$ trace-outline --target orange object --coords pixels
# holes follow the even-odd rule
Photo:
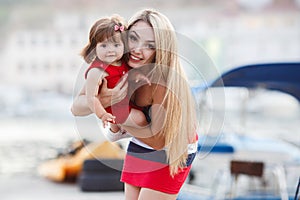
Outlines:
[[[72,180],[76,179],[78,175],[81,171],[84,160],[93,158],[95,159],[99,158],[104,159],[102,158],[117,159],[124,159],[125,153],[117,144],[106,141],[101,143],[91,143],[83,147],[73,155],[68,155],[59,157],[55,159],[49,160],[41,164],[38,168],[38,173],[42,176],[53,181],[62,182],[68,180]]]

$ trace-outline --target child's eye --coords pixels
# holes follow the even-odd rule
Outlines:
[[[108,45],[105,44],[101,44],[100,47],[104,48]]]
[[[113,46],[118,47],[121,45],[118,43],[117,43]]]

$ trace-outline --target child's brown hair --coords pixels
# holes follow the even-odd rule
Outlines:
[[[85,46],[81,52],[81,55],[87,63],[91,63],[96,58],[96,54],[95,49],[97,45],[97,43],[102,42],[107,39],[110,40],[115,41],[115,34],[119,32],[121,35],[122,40],[124,44],[124,53],[126,52],[127,40],[126,34],[127,26],[124,19],[120,16],[115,14],[110,17],[106,17],[102,18],[95,22],[93,26],[91,27],[89,35],[89,41],[87,45]],[[119,30],[116,30],[115,26],[117,26]]]

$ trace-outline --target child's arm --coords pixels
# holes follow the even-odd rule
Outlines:
[[[96,116],[102,120],[105,126],[110,122],[114,122],[115,116],[114,116],[109,113],[107,113],[97,97],[99,91],[99,87],[102,83],[102,79],[103,79],[106,73],[104,71],[97,68],[95,68],[90,70],[87,76],[86,83],[86,97],[88,106],[92,112],[96,114]]]
[[[85,116],[91,114],[92,114],[92,112],[88,106],[87,102],[86,93],[85,95],[86,90],[86,86],[84,85],[81,89],[80,93],[74,98],[71,108],[71,111],[74,116]]]
[[[110,106],[119,102],[127,96],[128,83],[127,80],[127,74],[125,74],[121,79],[121,81],[113,88],[107,88],[107,82],[106,78],[102,79],[101,90],[100,95],[99,93],[97,97],[102,104],[105,108]],[[75,96],[73,103],[71,107],[71,111],[74,116],[85,116],[93,113],[89,107],[87,102],[86,91],[86,82],[79,94]]]

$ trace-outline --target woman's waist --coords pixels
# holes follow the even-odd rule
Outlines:
[[[169,165],[167,157],[166,150],[162,149],[163,150],[156,150],[148,146],[142,146],[131,141],[128,146],[126,157],[126,160],[130,159],[132,161],[136,164],[132,165],[135,166],[139,164],[138,160],[139,161],[144,160],[142,161],[148,162],[147,166],[149,167],[154,166],[154,163],[159,163],[158,167],[159,166],[165,166]],[[186,166],[190,166],[193,161],[196,155],[196,151],[188,151],[188,154],[186,162]],[[127,162],[125,160],[125,167]]]
[[[187,145],[187,153],[189,154],[196,153],[198,148],[198,137],[195,137],[197,138],[193,141],[194,142]],[[132,142],[137,145],[142,147],[151,151],[155,151],[156,150],[152,147],[146,144],[140,140],[134,137],[131,139],[131,143]],[[167,150],[167,147],[166,147],[162,149],[163,151]]]

